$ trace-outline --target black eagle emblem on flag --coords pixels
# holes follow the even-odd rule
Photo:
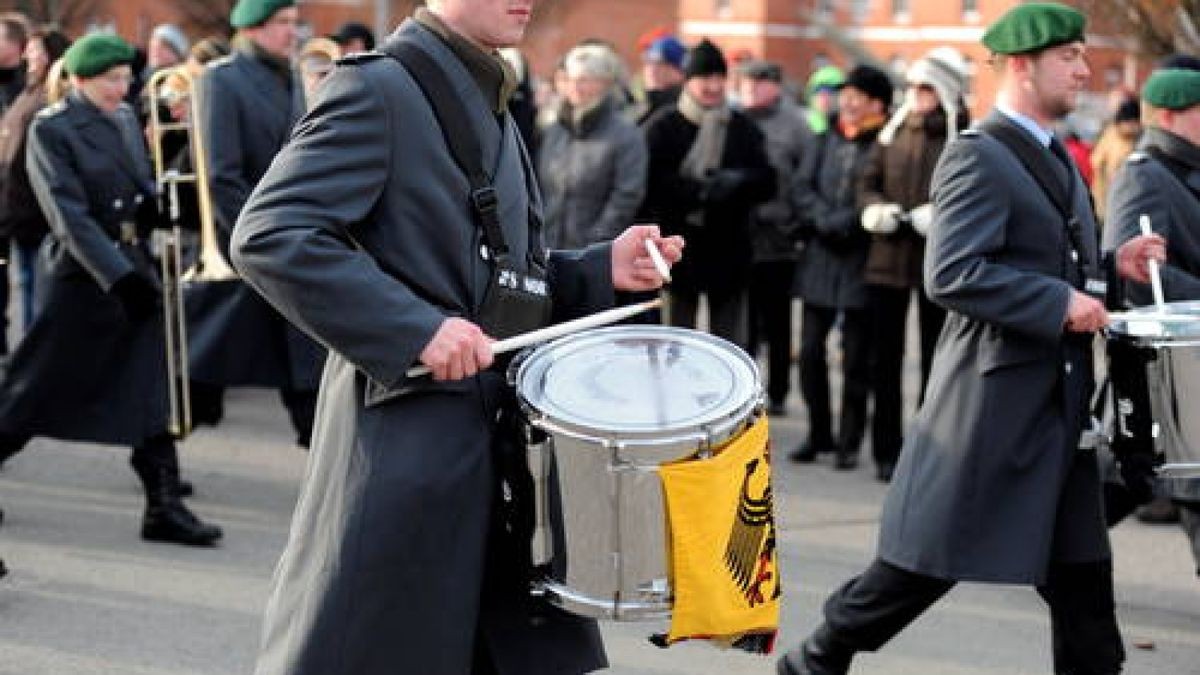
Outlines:
[[[737,513],[733,523],[725,553],[725,563],[735,582],[745,596],[751,608],[767,601],[762,587],[775,579],[774,563],[775,537],[772,494],[769,479],[761,495],[756,497],[751,494],[751,480],[762,461],[757,458],[747,462],[739,498]],[[771,600],[780,594],[777,582]]]

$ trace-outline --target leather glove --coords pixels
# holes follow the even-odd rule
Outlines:
[[[158,291],[153,284],[144,277],[136,272],[131,272],[117,280],[110,292],[121,304],[128,319],[133,323],[137,323],[149,318],[155,314],[158,308],[160,300]]]
[[[719,169],[710,174],[702,186],[700,195],[701,201],[706,203],[726,201],[731,198],[744,181],[744,174],[742,170],[736,169]]]
[[[903,211],[898,204],[890,203],[878,203],[867,206],[863,211],[860,217],[860,221],[863,229],[870,233],[883,235],[895,233],[899,226],[898,218]]]
[[[931,203],[926,203],[911,210],[908,215],[909,221],[913,229],[919,234],[923,236],[927,236],[932,223],[933,211],[933,207]]]
[[[1126,487],[1138,505],[1150,502],[1154,495],[1154,488],[1156,480],[1156,473],[1155,468],[1159,462],[1157,456],[1142,452],[1128,454],[1118,457],[1119,470]]]

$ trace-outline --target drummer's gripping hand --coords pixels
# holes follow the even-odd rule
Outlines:
[[[614,289],[625,291],[648,291],[660,288],[664,280],[657,270],[646,248],[645,240],[649,240],[656,246],[668,266],[674,266],[682,257],[685,243],[682,237],[677,236],[663,237],[657,225],[634,225],[626,230],[612,242],[612,276]]]
[[[419,355],[419,361],[430,369],[433,379],[437,381],[459,380],[471,377],[490,366],[494,358],[491,346],[492,340],[475,324],[459,318],[447,318],[440,326],[432,338]]]
[[[1120,276],[1143,284],[1150,283],[1149,260],[1157,260],[1160,265],[1166,261],[1166,243],[1164,238],[1157,234],[1134,237],[1118,248],[1116,254],[1116,261],[1117,271]]]
[[[1098,331],[1108,324],[1108,316],[1104,304],[1096,299],[1077,290],[1072,290],[1065,323],[1066,330],[1070,332],[1087,333]]]

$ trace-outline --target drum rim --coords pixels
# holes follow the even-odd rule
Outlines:
[[[1142,334],[1128,330],[1129,320],[1114,321],[1107,329],[1108,333],[1111,337],[1147,347],[1174,346],[1182,347],[1200,346],[1200,330],[1195,330],[1183,335],[1157,334]],[[1163,306],[1167,314],[1192,315],[1200,315],[1200,301],[1181,301],[1167,302]],[[1126,314],[1134,314],[1143,313],[1156,316],[1160,313],[1156,305],[1147,305],[1129,309]]]
[[[643,446],[668,446],[689,441],[699,443],[718,444],[736,435],[744,425],[764,404],[765,395],[759,365],[742,349],[725,339],[694,329],[655,325],[622,325],[602,328],[560,338],[540,346],[520,362],[513,381],[518,401],[530,423],[552,434],[560,434],[581,440],[614,447]],[[740,404],[717,410],[705,423],[684,425],[668,430],[641,431],[633,430],[612,431],[571,420],[566,420],[545,410],[529,399],[525,383],[534,368],[540,367],[546,358],[572,343],[591,343],[615,336],[651,336],[656,335],[683,335],[694,342],[718,348],[722,354],[746,367],[753,379],[750,396]]]

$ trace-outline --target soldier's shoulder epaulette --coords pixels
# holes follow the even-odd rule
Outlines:
[[[228,66],[234,62],[235,54],[227,54],[211,61],[206,64],[206,68],[222,68]]]
[[[358,65],[379,59],[387,56],[379,51],[366,51],[344,56],[336,60],[337,65]]]
[[[1142,151],[1134,151],[1127,156],[1126,161],[1131,164],[1139,164],[1144,162],[1150,158],[1148,154]]]
[[[979,129],[972,127],[964,130],[960,132],[959,136],[963,138],[973,138],[981,136],[981,133]]]

